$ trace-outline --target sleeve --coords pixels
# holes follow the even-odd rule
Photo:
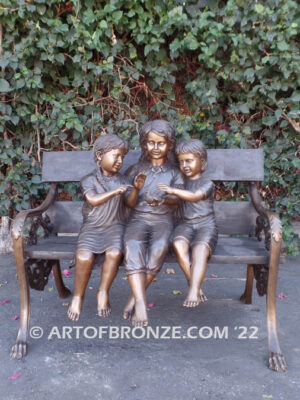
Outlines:
[[[203,182],[202,182],[199,188],[200,189],[205,193],[205,199],[209,198],[214,196],[214,183],[212,181],[208,180]]]
[[[88,176],[83,177],[80,183],[80,185],[83,196],[85,196],[87,192],[92,191],[94,191],[95,193],[96,190],[94,182],[95,182],[95,177],[92,175],[86,175]]]
[[[179,170],[175,170],[174,173],[174,175],[172,179],[171,184],[170,186],[182,189],[184,188],[184,180],[182,175],[180,171]]]

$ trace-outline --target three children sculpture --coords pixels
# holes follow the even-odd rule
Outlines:
[[[74,294],[68,312],[68,317],[76,322],[79,318],[85,291],[91,272],[95,254],[105,253],[100,284],[97,294],[98,312],[99,317],[106,317],[110,314],[109,291],[117,272],[123,253],[125,269],[132,292],[124,309],[123,317],[131,321],[134,326],[148,326],[146,290],[162,267],[172,241],[178,262],[186,277],[189,288],[187,297],[183,303],[184,307],[194,307],[207,300],[201,288],[206,272],[207,262],[216,245],[217,239],[217,230],[213,208],[214,184],[202,176],[207,166],[207,155],[205,147],[200,140],[194,139],[183,141],[176,148],[175,131],[168,121],[160,120],[147,122],[140,130],[141,157],[138,163],[128,169],[123,176],[119,172],[128,149],[126,142],[114,135],[105,135],[98,138],[94,145],[94,153],[97,169],[91,174],[82,179],[81,186],[84,198],[83,213],[83,224],[79,234],[76,255]],[[181,216],[175,224],[175,213]],[[131,209],[129,217],[127,208]],[[177,158],[180,170],[177,168]]]

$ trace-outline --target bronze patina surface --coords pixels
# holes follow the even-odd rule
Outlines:
[[[100,285],[97,293],[98,313],[99,317],[107,317],[111,311],[109,300],[109,291],[113,281],[117,274],[120,261],[122,256],[123,238],[126,214],[125,209],[125,203],[135,204],[138,189],[143,183],[143,177],[138,177],[133,181],[133,185],[128,184],[128,179],[119,173],[123,163],[123,159],[128,150],[127,143],[115,135],[105,135],[98,138],[94,145],[94,155],[97,167],[93,173],[84,177],[81,181],[81,187],[85,202],[83,206],[83,223],[79,234],[76,253],[74,294],[67,314],[71,320],[78,321],[85,292],[96,254],[106,253],[103,265]],[[134,189],[129,193],[125,194],[130,188]]]
[[[140,171],[146,175],[145,185],[140,192],[137,202],[131,213],[126,229],[124,239],[125,267],[132,293],[124,309],[124,319],[130,319],[134,326],[146,326],[148,322],[145,291],[161,268],[169,248],[169,242],[173,227],[173,213],[179,203],[178,199],[159,190],[158,184],[163,183],[167,185],[178,186],[183,185],[183,179],[179,170],[175,164],[175,131],[171,124],[163,120],[156,120],[146,123],[140,130],[141,157],[138,163],[127,171],[127,176],[132,177]]]
[[[186,307],[195,307],[207,299],[200,287],[206,274],[207,262],[215,247],[217,242],[217,229],[214,212],[214,183],[202,176],[207,167],[207,152],[202,142],[196,139],[192,139],[181,142],[176,149],[176,153],[178,157],[180,168],[185,177],[183,189],[177,188],[162,184],[157,185],[163,192],[176,196],[182,200],[182,218],[177,225],[173,234],[173,245],[177,258],[179,264],[185,275],[189,285],[189,290],[188,295],[183,304]]]

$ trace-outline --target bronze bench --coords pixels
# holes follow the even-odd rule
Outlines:
[[[208,151],[208,169],[204,174],[213,181],[240,181],[248,183],[250,201],[215,201],[215,211],[219,233],[218,246],[209,261],[210,264],[247,264],[247,276],[245,290],[240,299],[245,303],[251,305],[253,281],[256,277],[256,287],[260,296],[267,295],[267,322],[269,357],[269,369],[285,371],[286,366],[278,341],[276,318],[276,288],[279,263],[285,263],[285,257],[281,254],[282,232],[281,223],[278,216],[264,207],[259,196],[257,185],[264,177],[263,153],[262,149],[218,149]],[[76,246],[76,237],[69,235],[78,233],[81,225],[82,217],[81,213],[82,201],[56,201],[56,189],[58,183],[69,182],[79,182],[82,177],[94,169],[93,155],[91,151],[77,151],[75,152],[47,152],[43,153],[42,181],[52,183],[47,196],[41,205],[35,209],[22,211],[16,217],[13,224],[13,243],[20,289],[20,325],[16,342],[12,348],[11,357],[22,358],[27,352],[30,306],[30,298],[29,287],[42,291],[47,283],[49,274],[53,270],[56,286],[60,297],[65,298],[71,294],[63,282],[60,269],[60,260],[64,259],[69,260],[74,258]],[[140,152],[132,149],[125,158],[122,172],[137,162]],[[25,222],[28,217],[39,217],[33,220],[29,244],[25,245],[24,228]],[[47,236],[35,242],[33,228],[41,223]],[[167,262],[177,262],[174,257],[168,255]]]

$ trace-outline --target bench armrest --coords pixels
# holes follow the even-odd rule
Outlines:
[[[254,181],[249,184],[249,194],[255,209],[259,215],[257,223],[258,223],[257,231],[258,235],[263,229],[265,232],[265,236],[266,246],[269,251],[271,238],[272,239],[279,244],[282,240],[282,225],[279,217],[276,213],[269,210],[265,208],[261,199],[258,189],[257,185]]]
[[[17,214],[16,218],[14,220],[12,227],[12,235],[14,240],[18,240],[22,235],[23,237],[24,226],[25,222],[28,217],[31,217],[40,215],[48,209],[53,203],[55,199],[56,195],[56,189],[57,185],[53,183],[52,183],[49,191],[45,199],[42,203],[41,205],[36,208],[27,210],[23,210]]]

